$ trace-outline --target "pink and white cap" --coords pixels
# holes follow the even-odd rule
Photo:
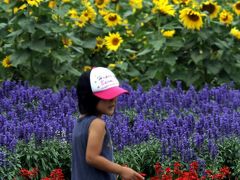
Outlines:
[[[91,87],[93,94],[101,99],[108,100],[112,99],[122,94],[127,93],[128,93],[128,91],[120,87],[119,86],[119,82],[115,76],[113,72],[106,68],[102,67],[96,67],[92,69],[90,75],[90,81]]]

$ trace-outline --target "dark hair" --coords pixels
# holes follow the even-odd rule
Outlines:
[[[92,115],[97,115],[98,113],[96,108],[97,104],[100,100],[99,98],[93,95],[90,83],[90,71],[86,71],[88,72],[85,72],[80,76],[76,87],[78,100],[78,107],[81,114]]]

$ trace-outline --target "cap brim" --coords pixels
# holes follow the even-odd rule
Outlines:
[[[128,93],[128,91],[120,87],[111,87],[113,88],[109,88],[109,89],[98,92],[96,92],[93,94],[101,99],[105,100],[109,100],[117,97],[122,94],[127,93]]]

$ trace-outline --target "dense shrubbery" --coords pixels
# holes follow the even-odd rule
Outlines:
[[[122,164],[127,164],[141,171],[145,171],[149,174],[153,173],[152,165],[158,160],[166,166],[175,161],[186,163],[197,160],[201,168],[219,168],[225,165],[229,166],[234,175],[239,175],[240,171],[240,156],[239,152],[240,146],[239,140],[240,130],[240,116],[239,112],[240,104],[240,95],[239,90],[234,89],[233,86],[227,85],[212,88],[207,86],[198,91],[192,87],[186,91],[182,90],[179,82],[176,88],[172,88],[169,81],[166,86],[162,86],[160,83],[149,90],[145,92],[140,86],[135,90],[125,83],[124,87],[130,90],[130,95],[124,95],[119,98],[117,112],[113,117],[104,117],[111,132],[116,154],[116,160]],[[62,167],[65,173],[70,166],[70,151],[68,143],[71,142],[71,133],[73,122],[77,117],[76,96],[74,88],[70,90],[62,89],[58,92],[54,92],[50,90],[33,87],[24,82],[20,83],[7,81],[1,84],[0,93],[0,141],[1,147],[6,147],[1,152],[0,160],[1,164],[1,172],[9,172],[9,175],[16,173],[19,167],[30,169],[37,166],[42,168],[45,177],[52,169]],[[56,140],[57,145],[48,145],[48,140]],[[11,151],[15,153],[15,157],[11,157]],[[58,145],[65,142],[66,146]],[[30,141],[33,136],[35,141]],[[30,144],[24,146],[24,142]],[[141,144],[135,148],[133,147],[138,144]],[[65,152],[63,157],[60,155]],[[128,152],[127,148],[131,148]]]
[[[1,80],[10,79],[17,79],[28,80],[33,84],[43,87],[52,87],[56,89],[73,83],[81,72],[94,66],[108,66],[114,70],[118,76],[132,83],[139,82],[145,87],[149,87],[160,80],[164,80],[168,77],[173,80],[182,80],[187,87],[193,84],[197,87],[202,87],[205,83],[209,83],[218,85],[233,80],[239,85],[240,81],[239,43],[240,35],[240,1],[234,0],[201,1],[197,0],[157,0],[139,1],[97,0],[44,0],[22,1],[4,0],[5,3],[0,3],[0,57],[3,66],[0,66],[0,76]]]

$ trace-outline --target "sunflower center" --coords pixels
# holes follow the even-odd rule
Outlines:
[[[114,21],[118,18],[117,17],[116,15],[110,15],[108,19],[110,20],[108,21]]]
[[[240,3],[237,3],[236,5],[236,9],[240,10]]]
[[[223,21],[227,21],[228,19],[228,15],[225,15],[222,19]]]
[[[113,38],[112,40],[112,44],[115,45],[115,46],[119,44],[119,39],[117,38]]]
[[[193,21],[198,21],[199,20],[199,16],[193,12],[190,12],[188,15],[189,19]]]
[[[96,4],[98,5],[102,5],[104,2],[104,0],[96,0]]]
[[[203,11],[207,11],[210,15],[211,14],[215,11],[215,6],[213,4],[209,4],[207,5],[205,4],[203,5],[201,10]]]

